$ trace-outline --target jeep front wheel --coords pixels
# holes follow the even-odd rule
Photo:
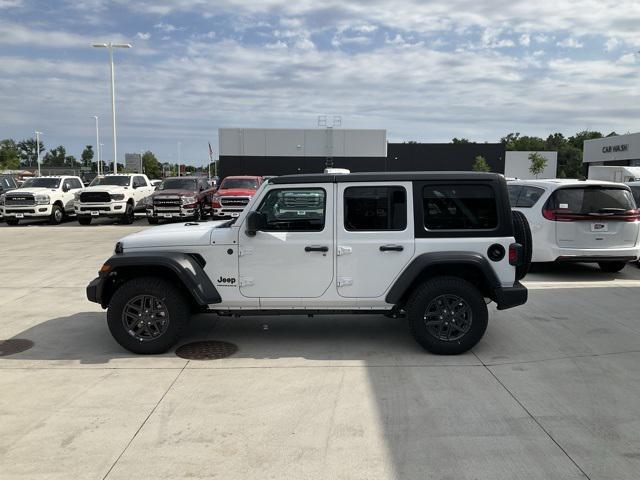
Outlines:
[[[488,318],[487,308],[483,296],[474,285],[465,280],[455,277],[436,277],[425,282],[414,291],[407,302],[406,309],[412,335],[419,344],[428,351],[436,354],[451,355],[463,353],[475,346],[483,336],[487,326]]]
[[[109,329],[115,340],[123,347],[131,352],[138,354],[155,354],[164,353],[176,343],[190,318],[190,310],[188,301],[178,289],[163,279],[152,277],[142,277],[129,280],[115,292],[108,307],[107,320]]]

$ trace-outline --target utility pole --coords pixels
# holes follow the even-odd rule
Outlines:
[[[109,52],[110,75],[111,83],[110,85],[111,89],[112,124],[113,146],[113,173],[117,175],[117,150],[116,127],[115,98],[115,80],[114,71],[113,52],[113,48],[132,48],[132,44],[116,44],[109,42],[110,43],[93,44],[93,47],[100,48],[107,48]]]
[[[96,146],[97,168],[97,176],[100,176],[100,152],[99,131],[99,121],[98,116],[94,116],[96,129]]]
[[[41,176],[40,154],[40,146],[39,135],[43,133],[35,130],[36,140],[36,149],[38,173],[38,176]]]

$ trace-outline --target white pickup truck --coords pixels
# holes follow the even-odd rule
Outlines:
[[[118,218],[122,224],[131,224],[134,220],[135,211],[145,211],[145,200],[153,193],[154,189],[146,175],[138,174],[118,174],[96,177],[87,188],[76,196],[75,211],[80,225],[89,225],[93,218],[101,217]]]
[[[81,192],[83,188],[81,178],[74,176],[44,176],[27,179],[20,188],[8,192],[0,197],[0,206],[4,218],[8,225],[16,226],[23,219],[48,219],[50,224],[59,224],[69,214],[74,212],[73,206],[75,194]]]

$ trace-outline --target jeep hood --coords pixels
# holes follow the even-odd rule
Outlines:
[[[213,230],[227,221],[210,221],[201,223],[178,223],[168,224],[146,229],[140,232],[124,237],[121,241],[125,252],[130,249],[156,249],[171,250],[177,247],[194,246],[206,246],[211,244],[211,234]]]
[[[216,195],[221,196],[247,196],[251,197],[256,194],[256,190],[252,189],[241,189],[237,188],[229,189],[221,189],[223,188],[217,190]]]

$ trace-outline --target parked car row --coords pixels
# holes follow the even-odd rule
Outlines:
[[[44,176],[29,179],[20,187],[0,177],[4,189],[0,193],[0,213],[9,225],[18,225],[22,219],[48,219],[50,224],[59,224],[65,217],[74,216],[81,225],[89,225],[95,217],[118,218],[121,224],[133,223],[136,212],[144,212],[150,224],[157,224],[161,220],[185,219],[199,221],[210,215],[215,218],[236,217],[247,204],[263,181],[262,177],[226,177],[218,189],[203,177],[180,177],[168,178],[154,186],[147,176],[142,174],[114,174],[95,178],[87,188],[78,176]]]

